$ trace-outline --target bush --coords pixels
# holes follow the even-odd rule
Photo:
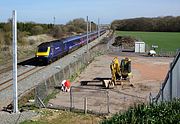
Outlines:
[[[44,33],[43,32],[43,27],[39,25],[37,25],[33,27],[32,30],[32,35],[36,35]]]
[[[138,105],[133,108],[132,107],[128,109],[129,110],[124,113],[120,113],[116,114],[111,118],[103,121],[102,124],[142,124],[146,123],[151,124],[165,124],[163,123],[172,124],[179,124],[180,122],[180,99],[178,100],[174,100],[170,102],[163,102],[159,104],[152,104],[148,105],[142,104]]]

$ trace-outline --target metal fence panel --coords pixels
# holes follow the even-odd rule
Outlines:
[[[166,77],[165,81],[162,85],[162,87],[158,95],[157,96],[156,101],[169,101],[173,99],[174,98],[180,98],[180,75],[179,77],[180,73],[180,52],[179,52],[171,65],[172,65],[172,66],[169,71]]]
[[[161,96],[161,100],[165,101],[163,100],[167,101],[170,100],[170,80],[168,78],[166,85],[163,90],[162,93],[164,95]]]
[[[175,67],[172,72],[172,84],[173,82],[172,87],[172,97],[175,98],[175,97],[180,98],[180,60],[179,58]]]

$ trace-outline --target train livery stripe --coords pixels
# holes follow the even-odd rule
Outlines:
[[[38,52],[37,51],[36,56],[49,56],[50,51],[50,47],[49,46],[47,52]]]

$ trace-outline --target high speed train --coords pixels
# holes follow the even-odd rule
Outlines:
[[[41,44],[37,47],[37,51],[35,57],[38,62],[41,62],[45,64],[49,64],[54,61],[67,54],[72,51],[73,51],[86,44],[87,42],[87,34],[83,34],[81,35],[73,36],[57,40],[49,41],[51,42],[46,42]],[[88,35],[88,42],[90,42],[97,38],[98,36],[98,32],[96,31],[94,32],[90,32]],[[107,31],[105,30],[101,30],[100,33],[100,35],[102,35]]]

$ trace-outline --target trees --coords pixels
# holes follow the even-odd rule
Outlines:
[[[135,18],[131,19],[117,20],[113,21],[111,25],[111,28],[115,30],[130,31],[148,31],[155,32],[153,31],[164,32],[179,32],[180,30],[180,16],[176,17],[168,16],[164,17],[150,18]]]
[[[79,33],[85,33],[86,31],[86,21],[82,18],[78,18],[68,22],[67,24],[63,25],[44,24],[40,24],[33,22],[19,22],[17,23],[18,33],[18,42],[24,44],[23,36],[29,36],[43,34],[49,34],[56,38],[62,38],[62,37],[71,35]],[[6,23],[0,23],[0,37],[1,35],[0,42],[2,44],[11,45],[11,41],[12,37],[11,33],[12,31],[12,19],[8,19],[8,22]],[[96,24],[93,22],[91,22],[91,24],[92,30],[96,30]]]
[[[52,30],[50,32],[51,35],[56,38],[62,38],[65,32],[63,28],[63,25],[59,25],[61,26],[54,26],[54,28],[52,28]]]
[[[67,28],[68,33],[69,32],[73,32],[82,33],[86,31],[86,23],[84,19],[82,18],[79,18],[75,19],[71,21],[70,21],[66,24]]]
[[[31,34],[34,35],[42,34],[43,32],[43,27],[40,25],[35,25],[37,26],[33,26],[31,30],[32,30]]]
[[[73,35],[79,33],[85,33],[86,31],[87,25],[86,21],[82,18],[78,18],[70,21],[65,25],[56,25],[49,31],[52,36],[56,38],[61,38],[65,36]],[[96,30],[96,24],[93,22],[91,22],[91,25],[92,31],[95,30]]]

